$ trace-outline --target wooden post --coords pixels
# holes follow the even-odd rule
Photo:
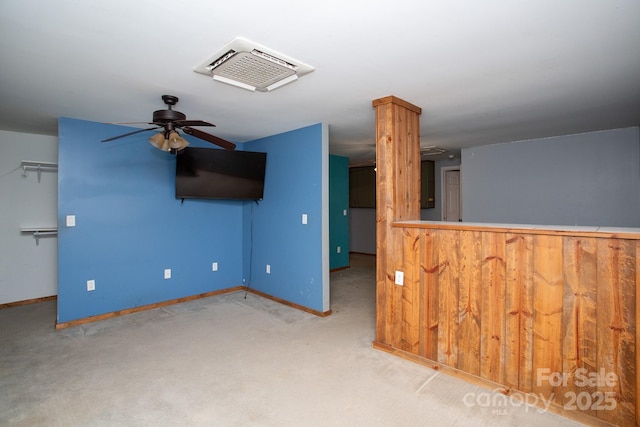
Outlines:
[[[376,202],[377,238],[376,242],[377,266],[377,299],[376,342],[401,348],[402,325],[403,287],[394,284],[396,269],[401,269],[403,248],[402,230],[393,230],[391,226],[395,220],[420,220],[420,162],[419,117],[422,109],[390,95],[373,101],[373,106],[376,110]],[[412,290],[414,295],[418,295],[417,290]]]

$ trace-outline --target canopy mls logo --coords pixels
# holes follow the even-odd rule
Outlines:
[[[618,376],[613,372],[607,372],[603,367],[597,372],[591,372],[584,368],[578,368],[574,373],[558,372],[553,372],[548,368],[538,368],[536,374],[536,386],[541,387],[548,385],[554,388],[572,386],[578,388],[587,387],[595,391],[581,391],[569,390],[562,394],[563,409],[570,411],[579,410],[583,411],[594,410],[613,410],[617,407],[616,392],[595,390],[604,387],[610,389],[616,387],[618,383]],[[547,412],[550,406],[556,397],[555,392],[551,392],[547,397],[544,393],[518,393],[508,396],[503,393],[503,389],[476,393],[466,393],[462,400],[466,407],[477,407],[491,409],[491,415],[508,415],[508,408],[517,408],[524,405],[526,413],[531,408],[540,413]]]
[[[469,392],[464,395],[462,400],[466,407],[477,407],[491,409],[491,415],[508,415],[508,408],[518,408],[524,405],[525,411],[534,410],[539,413],[543,413],[547,412],[554,398],[553,392],[547,399],[542,393],[538,394],[516,394],[508,396],[503,393],[503,389],[499,388],[491,391],[476,393]]]

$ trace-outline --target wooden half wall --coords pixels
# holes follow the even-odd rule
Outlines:
[[[423,222],[413,210],[419,203],[419,189],[403,180],[413,163],[404,153],[415,153],[412,138],[399,136],[409,126],[414,133],[419,111],[389,97],[383,99],[404,112],[393,117],[380,112],[380,102],[373,101],[385,123],[377,125],[378,156],[377,265],[377,303],[375,347],[453,374],[509,395],[534,396],[553,402],[551,410],[588,423],[610,423],[623,426],[640,426],[640,402],[637,395],[640,384],[640,332],[637,325],[640,320],[640,230],[506,226],[479,224]],[[402,285],[396,283],[399,271],[404,276]],[[396,145],[408,141],[411,146],[402,148]],[[414,160],[419,163],[419,150]]]

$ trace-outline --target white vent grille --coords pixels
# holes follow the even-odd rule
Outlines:
[[[313,71],[314,68],[244,39],[236,38],[203,64],[195,68],[196,72],[212,76],[215,80],[230,84],[250,90],[269,91],[295,80],[300,76]]]
[[[448,150],[439,147],[433,146],[429,146],[425,147],[421,147],[420,151],[422,156],[433,156],[442,154],[446,152]]]

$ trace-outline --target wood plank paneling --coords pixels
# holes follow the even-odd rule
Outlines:
[[[402,309],[402,343],[393,348],[478,377],[519,391],[552,400],[569,415],[575,411],[625,426],[636,425],[638,402],[637,332],[640,240],[583,235],[573,236],[533,232],[529,234],[470,229],[466,227],[437,229],[432,228],[398,227],[403,233],[401,256],[389,257],[406,273]],[[608,372],[615,374],[615,385],[606,385]],[[410,277],[411,270],[416,270],[418,275]]]
[[[445,232],[438,248],[439,281],[438,318],[438,362],[453,367],[457,367],[458,355],[458,330],[459,314],[458,310],[459,278],[458,252],[459,240],[459,232],[454,230]]]
[[[505,370],[505,284],[505,235],[501,233],[482,233],[482,264],[481,268],[482,274],[481,340],[481,362],[480,373],[481,377],[504,385]]]
[[[402,267],[404,271],[404,284],[401,288],[402,292],[402,336],[401,349],[412,353],[417,354],[419,349],[420,304],[420,278],[421,274],[420,263],[420,251],[419,230],[414,230],[406,229],[403,234],[404,266]]]
[[[533,354],[533,391],[555,402],[562,403],[562,386],[544,375],[554,375],[562,373],[562,313],[563,295],[562,236],[535,235],[533,239],[534,245],[533,279],[534,283],[534,331]]]
[[[419,324],[418,333],[419,337],[418,350],[417,354],[422,357],[427,357],[427,350],[431,348],[428,341],[429,327],[428,323],[429,317],[428,309],[429,293],[429,278],[428,267],[431,258],[426,255],[430,253],[431,243],[431,232],[424,230],[420,230],[419,239],[419,275],[420,279],[419,290]]]
[[[505,251],[506,299],[505,303],[506,317],[505,333],[506,339],[505,372],[505,385],[526,392],[532,392],[533,374],[533,312],[532,241],[532,236],[520,235],[507,233],[505,237]]]
[[[635,242],[636,247],[635,258],[635,281],[636,303],[635,311],[636,313],[635,325],[636,338],[635,336],[636,346],[636,351],[635,358],[636,362],[635,366],[636,372],[636,380],[635,384],[636,388],[635,409],[636,419],[636,425],[640,426],[640,368],[638,360],[640,359],[640,240]]]
[[[458,339],[459,343],[458,368],[474,375],[480,375],[480,353],[481,331],[480,324],[481,314],[482,256],[482,236],[480,232],[464,230],[460,231],[459,246],[459,259],[458,263],[459,273],[459,297],[458,302],[459,318]]]
[[[597,277],[596,246],[596,239],[584,237],[564,237],[563,242],[564,276],[563,305],[563,365],[562,372],[567,377],[566,384],[563,390],[563,405],[575,406],[577,397],[586,394],[593,397],[598,388],[581,380],[584,373],[592,373],[597,372],[595,348],[597,332],[596,317]],[[595,416],[595,411],[588,409],[583,410],[587,413]]]
[[[496,383],[516,391],[551,399],[565,416],[580,413],[592,420],[599,419],[625,426],[640,425],[639,382],[640,333],[636,324],[640,321],[640,232],[630,230],[572,229],[420,222],[419,108],[394,97],[386,97],[372,102],[376,110],[377,203],[376,338],[375,347],[429,362],[436,368],[462,372],[494,389]],[[396,270],[404,272],[404,286],[394,284]]]
[[[636,372],[637,359],[635,351],[635,319],[636,315],[635,296],[636,289],[635,276],[635,242],[613,239],[599,239],[597,243],[598,262],[597,327],[597,372],[604,375],[614,377],[614,380],[598,384],[597,391],[606,395],[611,395],[615,400],[615,408],[599,410],[597,417],[619,425],[631,425],[635,420],[635,411],[637,395]]]
[[[442,232],[436,230],[429,232],[430,244],[423,246],[425,249],[423,253],[425,286],[427,297],[425,304],[426,339],[425,346],[425,356],[433,361],[438,359],[439,312],[439,277],[440,267],[438,263],[437,248],[439,247],[442,236]]]

